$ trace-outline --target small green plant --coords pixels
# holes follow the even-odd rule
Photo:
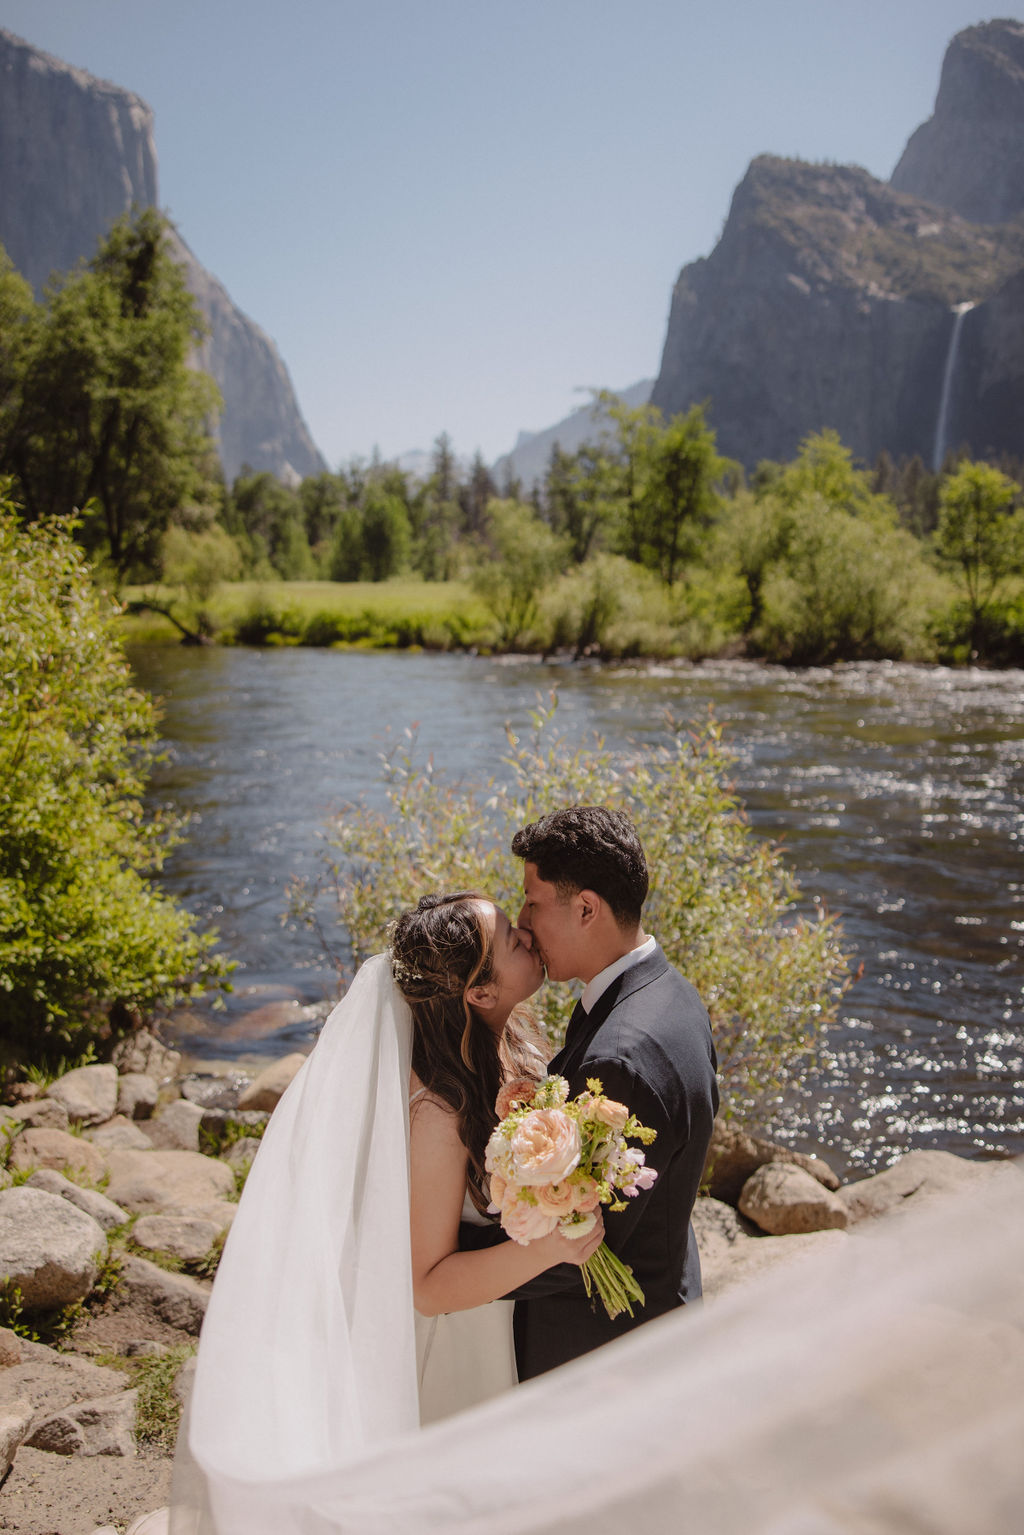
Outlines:
[[[52,1347],[59,1346],[67,1340],[83,1311],[83,1304],[80,1300],[58,1308],[26,1310],[20,1285],[12,1284],[8,1276],[0,1285],[0,1327],[6,1327],[20,1337]]]
[[[265,1128],[265,1123],[250,1124],[227,1117],[222,1123],[201,1124],[199,1130],[199,1142],[201,1151],[208,1156],[221,1157],[230,1147],[247,1138],[261,1139]]]
[[[182,1345],[164,1354],[140,1360],[136,1366],[134,1382],[138,1392],[135,1430],[136,1438],[140,1443],[169,1451],[174,1449],[183,1405],[173,1389],[183,1364],[195,1353],[195,1345]]]
[[[205,1255],[189,1266],[192,1273],[197,1277],[203,1279],[213,1279],[217,1271],[223,1251],[227,1233],[223,1232],[216,1237]]]
[[[90,1041],[86,1048],[78,1055],[70,1058],[62,1056],[46,1065],[31,1063],[24,1068],[23,1074],[24,1080],[36,1086],[44,1093],[54,1081],[69,1072],[96,1063],[97,1057],[94,1043]]]

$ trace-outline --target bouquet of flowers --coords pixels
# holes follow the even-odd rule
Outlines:
[[[584,1238],[596,1225],[598,1205],[606,1205],[613,1211],[625,1209],[625,1200],[652,1186],[658,1174],[645,1165],[644,1152],[626,1145],[630,1138],[650,1145],[657,1132],[640,1124],[625,1105],[605,1097],[600,1079],[587,1079],[587,1090],[570,1101],[566,1078],[549,1074],[538,1083],[524,1077],[508,1082],[499,1095],[495,1108],[500,1121],[488,1142],[485,1165],[490,1178],[490,1213],[498,1214],[504,1231],[521,1246],[549,1234],[558,1226],[570,1238]],[[603,1243],[580,1268],[588,1297],[595,1288],[611,1319],[626,1311],[633,1317],[632,1303],[644,1304],[644,1295],[631,1270]]]

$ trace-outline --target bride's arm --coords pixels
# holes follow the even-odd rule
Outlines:
[[[414,1302],[418,1312],[427,1316],[473,1308],[503,1296],[558,1263],[581,1263],[595,1251],[604,1234],[601,1220],[588,1237],[573,1241],[557,1231],[524,1247],[506,1239],[485,1250],[461,1253],[458,1249],[459,1224],[466,1187],[467,1156],[459,1135],[456,1115],[447,1106],[425,1095],[412,1106],[410,1122],[411,1180],[411,1237]]]

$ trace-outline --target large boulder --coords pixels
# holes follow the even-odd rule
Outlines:
[[[183,1099],[177,1099],[166,1106],[147,1123],[147,1134],[153,1145],[159,1149],[172,1149],[197,1152],[199,1148],[199,1128],[204,1116],[204,1107]]]
[[[95,1456],[99,1455],[134,1456],[136,1449],[133,1433],[138,1392],[130,1388],[107,1396],[78,1402],[47,1418],[37,1425],[26,1442],[29,1447],[65,1455]]]
[[[10,1122],[12,1128],[49,1128],[67,1131],[69,1127],[69,1116],[67,1110],[62,1103],[48,1097],[42,1097],[5,1107],[0,1112],[0,1119]]]
[[[64,1106],[71,1120],[77,1121],[84,1125],[98,1124],[111,1118],[116,1110],[118,1087],[117,1068],[111,1064],[97,1064],[74,1069],[55,1080],[47,1089],[47,1096]]]
[[[17,1171],[39,1168],[50,1168],[58,1171],[67,1170],[79,1178],[95,1184],[101,1181],[107,1173],[107,1161],[101,1150],[82,1138],[61,1130],[40,1128],[26,1130],[14,1141],[9,1158],[9,1166]]]
[[[139,1074],[151,1077],[158,1083],[166,1082],[175,1076],[180,1068],[181,1056],[179,1052],[168,1047],[147,1029],[143,1028],[121,1040],[112,1052],[112,1059],[118,1071],[126,1076]]]
[[[835,1191],[840,1187],[840,1179],[822,1159],[785,1148],[721,1120],[716,1120],[705,1166],[704,1185],[712,1197],[735,1206],[744,1185],[758,1168],[768,1163],[778,1162],[802,1168],[826,1188]]]
[[[895,1214],[912,1206],[918,1207],[937,1196],[999,1179],[1011,1182],[1016,1189],[1022,1174],[1020,1168],[1013,1162],[985,1162],[970,1160],[943,1151],[914,1151],[906,1154],[886,1171],[842,1188],[841,1197],[853,1221]]]
[[[88,1294],[99,1273],[98,1255],[106,1254],[106,1234],[95,1220],[63,1198],[39,1189],[22,1186],[0,1191],[0,1276],[21,1290],[22,1301],[27,1310],[57,1308],[82,1300]]]
[[[83,1188],[52,1169],[39,1169],[26,1180],[26,1186],[41,1189],[45,1192],[57,1195],[92,1217],[105,1232],[125,1223],[129,1217],[127,1212],[98,1191]]]
[[[238,1096],[239,1110],[272,1112],[295,1076],[306,1060],[306,1056],[300,1053],[294,1053],[273,1062],[261,1071],[247,1088]]]
[[[122,1272],[122,1280],[132,1306],[148,1310],[169,1326],[197,1336],[207,1309],[211,1286],[185,1275],[169,1272],[143,1258],[132,1255],[125,1259]]]
[[[37,1424],[75,1402],[117,1393],[124,1388],[125,1376],[120,1370],[99,1366],[72,1353],[65,1353],[26,1339],[20,1339],[20,1361],[1,1375],[4,1402],[20,1396],[32,1404]]]
[[[21,1345],[17,1334],[8,1328],[0,1327],[0,1371],[8,1369],[19,1363],[21,1359]]]
[[[185,1262],[200,1260],[207,1254],[220,1233],[219,1225],[198,1216],[148,1215],[139,1218],[132,1230],[132,1243],[148,1251],[167,1253]]]
[[[125,1072],[119,1075],[117,1101],[116,1105],[117,1113],[131,1119],[141,1119],[149,1117],[156,1105],[159,1093],[159,1086],[155,1078],[147,1073],[137,1072]]]
[[[740,1212],[769,1235],[780,1236],[846,1228],[851,1219],[842,1198],[827,1189],[800,1167],[778,1163],[767,1163],[759,1168],[746,1182],[741,1192],[738,1207]]]
[[[233,1171],[223,1162],[192,1151],[172,1150],[139,1151],[114,1149],[108,1155],[110,1174],[107,1196],[132,1213],[170,1213],[185,1209],[189,1210],[232,1195],[236,1189]]]
[[[86,1132],[88,1139],[105,1150],[114,1148],[143,1150],[152,1149],[154,1142],[150,1137],[134,1120],[123,1114],[119,1113],[109,1120]]]
[[[0,1483],[5,1478],[13,1463],[16,1452],[28,1436],[33,1418],[33,1407],[29,1402],[22,1398],[0,1402]]]

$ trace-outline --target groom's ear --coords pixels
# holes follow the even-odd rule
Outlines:
[[[588,889],[578,891],[579,910],[581,926],[588,927],[594,922],[599,914],[602,903],[601,898],[596,892]]]

